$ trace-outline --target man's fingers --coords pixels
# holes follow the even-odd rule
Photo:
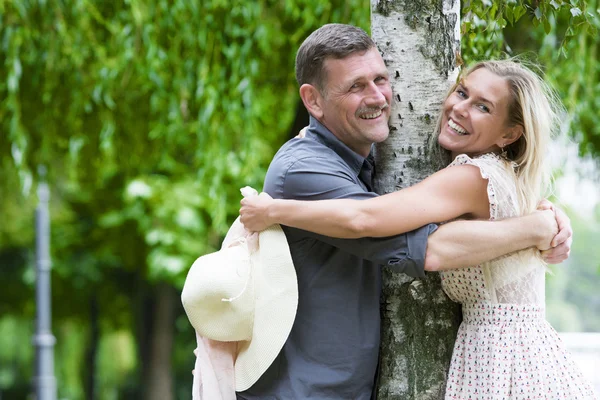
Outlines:
[[[565,230],[560,230],[559,226],[559,231],[552,240],[551,243],[551,247],[554,248],[564,243],[571,237],[571,233]]]
[[[552,241],[551,245],[554,247],[566,242],[572,238],[573,233],[569,217],[559,208],[556,208],[555,211],[556,220],[558,225],[559,232],[556,236]],[[570,242],[568,242],[569,246],[570,248]]]
[[[559,264],[565,261],[568,257],[568,255],[567,255],[560,257],[544,258],[544,261],[549,264]]]
[[[568,258],[570,254],[570,245],[567,241],[551,249],[547,250],[541,252],[543,259],[548,263],[552,264],[556,264],[560,263]]]
[[[546,199],[544,199],[538,203],[537,209],[540,210],[545,210],[554,209],[554,207],[553,203],[552,203]]]
[[[554,249],[555,248],[560,245],[567,244],[569,248],[570,248],[572,241],[572,237],[573,233],[571,228],[570,225],[566,227],[561,227],[559,224],[559,231],[557,235],[552,239],[551,245]]]

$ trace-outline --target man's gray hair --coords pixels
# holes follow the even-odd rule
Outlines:
[[[295,68],[297,82],[300,86],[306,83],[314,86],[322,92],[325,92],[326,80],[326,72],[324,69],[324,62],[327,58],[342,59],[352,54],[359,52],[364,52],[375,47],[375,44],[365,31],[357,27],[343,24],[326,24],[315,31],[306,38],[300,47],[296,55]]]

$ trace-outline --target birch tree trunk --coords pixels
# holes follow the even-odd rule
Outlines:
[[[383,56],[390,73],[394,99],[393,110],[390,122],[390,138],[376,148],[376,161],[377,167],[376,188],[379,193],[388,193],[414,184],[434,171],[425,159],[441,103],[452,81],[456,79],[456,53],[460,51],[459,26],[460,0],[371,0],[371,34]],[[426,279],[419,280],[384,270],[384,303],[382,307],[382,356],[378,395],[380,399],[443,399],[447,372],[460,319],[460,308],[446,297],[441,288],[439,275],[430,273]]]

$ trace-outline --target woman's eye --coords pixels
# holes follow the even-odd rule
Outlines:
[[[457,89],[456,92],[460,97],[465,98],[467,97],[467,95],[463,90],[459,89]]]
[[[489,108],[485,105],[483,104],[479,104],[478,106],[480,110],[487,113],[489,112]]]

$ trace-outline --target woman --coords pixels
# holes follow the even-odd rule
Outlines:
[[[462,219],[500,219],[532,212],[540,200],[548,182],[545,157],[551,132],[560,126],[557,113],[559,103],[541,79],[524,66],[513,61],[489,61],[479,63],[466,72],[444,101],[436,130],[436,155],[446,165],[453,159],[450,165],[410,188],[369,200],[333,200],[317,201],[273,200],[267,194],[242,200],[241,214],[244,225],[252,231],[277,223],[335,237],[390,236],[411,230],[428,223]],[[446,388],[446,398],[523,398],[590,399],[595,397],[564,349],[555,331],[544,319],[544,284],[545,264],[536,249],[527,249],[481,265],[442,273],[442,286],[450,298],[463,304],[463,319],[455,345]]]

